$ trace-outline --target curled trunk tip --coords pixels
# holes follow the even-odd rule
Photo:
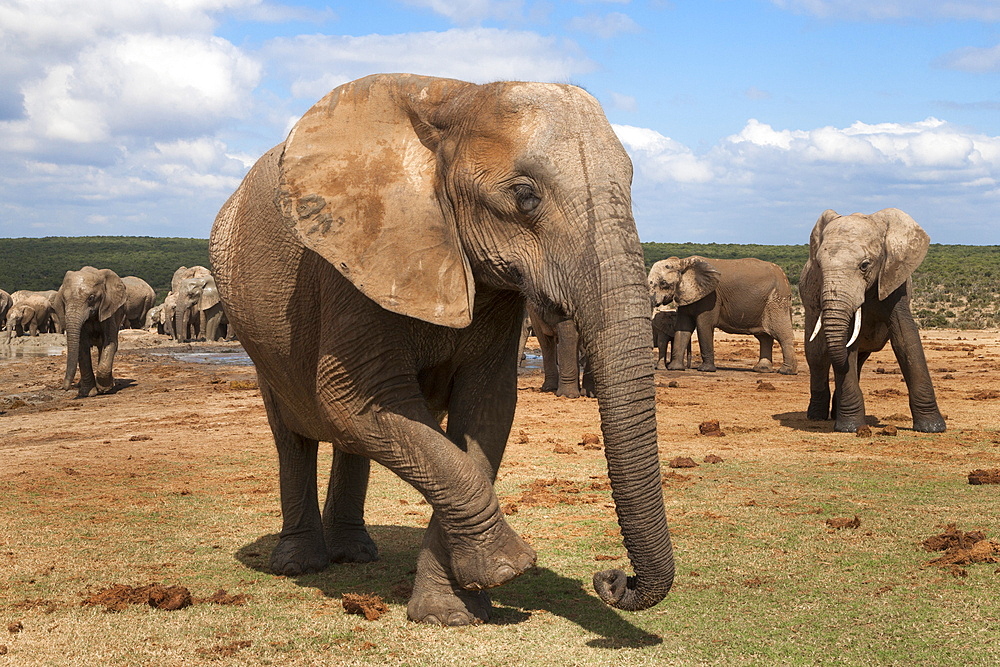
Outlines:
[[[626,611],[640,611],[654,606],[664,599],[671,589],[673,580],[673,571],[666,577],[651,588],[641,591],[636,577],[627,576],[622,570],[612,569],[594,573],[593,580],[594,589],[605,603],[612,607]]]

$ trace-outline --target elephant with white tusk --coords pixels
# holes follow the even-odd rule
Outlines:
[[[609,472],[618,519],[635,576],[614,569],[595,574],[595,590],[607,604],[629,611],[658,604],[671,588],[674,566],[661,489],[653,376],[648,360],[651,329],[642,252],[631,211],[631,163],[595,99],[575,86],[517,82],[483,84],[404,74],[369,76],[340,86],[305,113],[282,143],[264,154],[220,211],[209,242],[213,272],[231,324],[254,363],[278,451],[283,527],[270,561],[274,572],[292,574],[321,570],[332,560],[369,560],[377,555],[362,516],[370,459],[387,467],[416,488],[434,509],[418,558],[408,617],[420,622],[459,625],[488,621],[491,603],[485,590],[507,582],[535,565],[535,551],[508,525],[492,486],[509,436],[517,394],[517,367],[525,299],[551,319],[573,319],[592,362]],[[317,499],[317,441],[332,442],[336,452],[323,514]]]
[[[910,310],[911,274],[921,263],[929,247],[929,236],[910,216],[898,209],[890,208],[868,215],[858,213],[842,216],[831,210],[824,211],[811,232],[809,258],[802,270],[799,288],[805,310],[807,337],[805,347],[810,374],[810,398],[807,415],[809,419],[820,420],[835,419],[835,431],[854,432],[865,423],[864,399],[859,384],[860,371],[868,357],[890,343],[907,385],[914,431],[943,432],[946,426],[937,404],[918,329]],[[831,366],[834,374],[835,388],[831,401],[829,378]]]

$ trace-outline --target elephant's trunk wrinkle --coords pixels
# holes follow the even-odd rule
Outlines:
[[[656,440],[655,391],[647,346],[652,334],[648,310],[648,292],[644,281],[634,285],[615,278],[614,265],[620,276],[635,258],[618,256],[618,261],[606,259],[606,272],[597,271],[602,298],[595,304],[581,304],[578,323],[592,365],[604,437],[608,471],[623,541],[635,572],[634,578],[616,569],[598,573],[594,577],[595,589],[606,603],[619,609],[640,610],[655,605],[666,595],[672,585],[674,570],[672,550],[663,502],[658,450]],[[644,276],[644,269],[637,267],[636,274]]]

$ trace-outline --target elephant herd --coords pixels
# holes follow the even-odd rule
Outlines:
[[[82,397],[109,392],[113,387],[113,363],[118,344],[118,331],[123,328],[156,328],[181,342],[201,337],[213,340],[226,336],[227,324],[213,276],[205,267],[180,267],[173,276],[172,289],[163,304],[155,305],[155,290],[144,280],[135,276],[120,277],[112,270],[85,266],[78,270],[67,271],[59,289],[43,291],[17,290],[12,295],[0,289],[0,319],[6,331],[0,342],[9,344],[12,338],[23,335],[36,336],[40,333],[65,333],[68,359],[62,388],[70,390],[79,367],[78,395]]]
[[[810,334],[804,343],[810,374],[809,420],[834,420],[834,431],[853,432],[865,423],[863,395],[858,384],[861,368],[869,356],[890,343],[907,386],[915,431],[942,432],[947,428],[938,408],[917,327],[910,310],[911,274],[926,254],[930,238],[909,215],[897,209],[885,209],[874,214],[842,216],[829,209],[820,216],[811,235],[809,259],[801,271],[800,290]],[[690,368],[692,334],[697,330],[701,361],[698,371],[715,372],[713,333],[716,328],[729,333],[752,335],[761,343],[754,372],[772,372],[773,343],[777,341],[783,354],[778,374],[797,374],[791,311],[792,289],[780,266],[754,258],[725,260],[692,256],[681,259],[674,257],[654,262],[648,274],[655,367],[663,360],[667,371]],[[586,355],[581,352],[577,361],[577,330],[570,319],[549,327],[529,309],[530,322],[538,334],[546,371],[542,390],[569,397],[593,394],[579,391],[580,362],[586,370]],[[829,392],[830,369],[834,372],[834,393]]]
[[[220,298],[231,325],[253,363],[278,457],[282,527],[269,561],[273,573],[292,576],[324,569],[332,562],[368,562],[379,555],[364,518],[371,460],[388,468],[419,491],[434,510],[417,556],[407,616],[414,621],[448,625],[476,624],[490,619],[490,590],[531,569],[537,554],[509,525],[493,488],[514,417],[526,307],[540,340],[576,372],[582,348],[589,378],[579,390],[596,396],[615,512],[634,575],[615,568],[593,574],[594,590],[607,605],[636,612],[659,603],[673,586],[674,560],[662,493],[650,320],[663,326],[658,345],[672,336],[669,369],[683,369],[693,332],[698,331],[702,371],[714,371],[713,329],[753,335],[760,341],[759,371],[772,370],[772,342],[782,346],[781,373],[795,373],[788,279],[775,265],[757,260],[666,259],[646,271],[631,206],[632,164],[595,98],[576,86],[520,82],[474,83],[406,74],[380,74],[342,84],[308,110],[284,139],[259,159],[217,215],[209,241],[212,275],[188,268],[174,277],[172,294],[149,320],[183,339],[218,329],[209,303]],[[910,273],[927,252],[928,238],[908,215],[889,208],[869,216],[824,212],[814,229],[800,287],[810,332],[805,351],[811,378],[810,419],[835,419],[836,431],[852,430],[865,417],[857,377],[866,358],[890,340],[909,387],[916,431],[944,431],[909,307]],[[126,284],[111,272],[89,268],[67,274],[56,311],[79,328],[80,345],[100,341],[111,348],[125,315]],[[324,505],[317,496],[317,451],[321,440],[334,448]],[[111,372],[102,353],[97,380],[81,381],[81,389],[106,390]],[[103,280],[100,299],[82,296]],[[673,301],[673,315],[650,315]],[[571,340],[575,349],[558,352],[559,341]],[[79,356],[82,373],[89,371],[89,354]],[[828,386],[831,367],[837,384],[832,396]]]

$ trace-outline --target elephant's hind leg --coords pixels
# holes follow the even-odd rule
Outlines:
[[[322,517],[325,541],[331,561],[338,563],[352,562],[366,563],[378,560],[378,548],[366,529],[364,518],[364,507],[370,472],[370,460],[366,457],[335,450],[327,493]]]
[[[269,422],[278,452],[280,492],[283,523],[278,543],[270,555],[270,569],[277,574],[292,576],[324,570],[330,561],[325,542],[322,520],[319,512],[316,476],[318,441],[292,432],[281,417],[281,412],[272,391],[258,374],[258,380]]]
[[[754,334],[759,343],[759,358],[752,370],[756,372],[763,372],[767,373],[773,371],[773,348],[774,338],[768,334]]]

